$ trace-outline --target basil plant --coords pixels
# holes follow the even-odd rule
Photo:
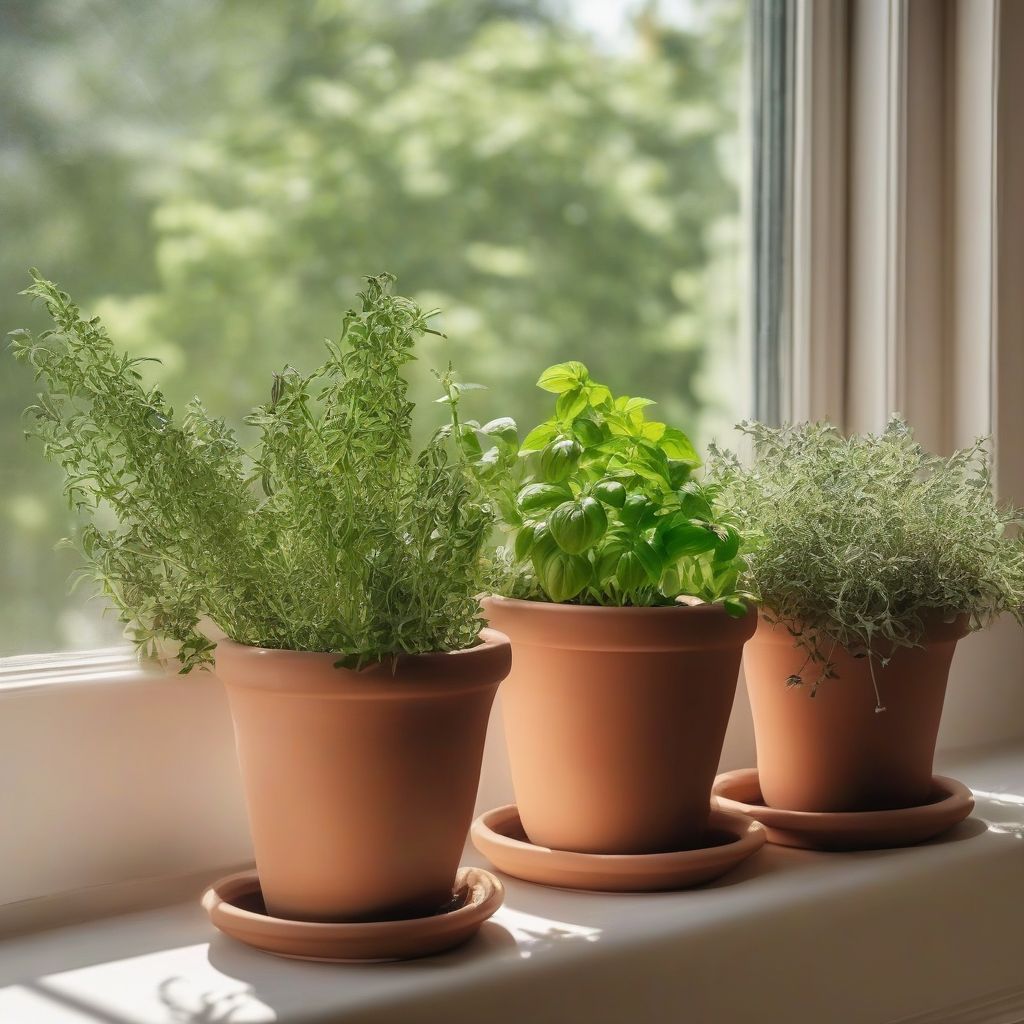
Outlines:
[[[732,517],[716,506],[716,488],[692,477],[702,461],[684,432],[645,417],[645,409],[654,403],[647,398],[614,397],[608,387],[593,380],[583,363],[572,361],[550,367],[541,375],[537,386],[557,396],[553,416],[530,431],[521,443],[515,422],[507,417],[484,423],[454,421],[474,474],[498,510],[509,540],[497,553],[489,588],[507,596],[595,605],[636,606],[672,605],[681,595],[723,604],[732,615],[744,615],[749,595],[737,589],[743,568],[742,539]]]

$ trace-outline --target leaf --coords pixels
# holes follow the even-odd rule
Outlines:
[[[648,440],[656,442],[660,440],[666,432],[666,424],[655,421],[645,421],[640,429],[641,436]]]
[[[687,463],[693,468],[699,467],[703,463],[692,443],[685,433],[675,428],[667,427],[658,443],[660,448],[669,458]]]
[[[721,542],[713,531],[698,524],[684,523],[672,527],[663,532],[659,539],[665,553],[666,560],[672,562],[684,557],[692,556],[716,549]]]
[[[556,417],[562,424],[570,424],[589,407],[586,392],[581,388],[574,388],[561,393],[556,402]]]
[[[552,483],[559,483],[566,480],[573,474],[582,453],[582,447],[573,439],[561,439],[553,442],[546,446],[540,456],[540,473],[545,482]]]
[[[722,539],[715,552],[714,558],[715,564],[730,562],[736,557],[739,551],[740,543],[740,536],[737,530],[731,526],[726,526],[719,528],[725,531],[725,537]]]
[[[632,493],[627,496],[621,508],[620,515],[622,522],[628,526],[637,527],[654,512],[654,507],[652,503],[644,494]]]
[[[635,590],[647,583],[649,579],[647,571],[640,559],[634,551],[626,551],[619,559],[616,569],[615,578],[622,590],[628,592]]]
[[[549,598],[556,603],[567,601],[578,595],[589,583],[592,570],[589,560],[584,556],[567,553],[559,549],[550,536],[546,536],[535,544],[533,555],[533,565],[538,579]]]
[[[643,409],[656,404],[653,400],[647,398],[639,397],[619,396],[614,403],[616,410],[625,414],[629,414]]]
[[[701,519],[708,520],[713,518],[711,504],[700,484],[695,481],[689,481],[677,490],[682,515],[688,519]]]
[[[571,490],[563,484],[534,483],[528,485],[521,489],[516,499],[518,507],[525,513],[531,513],[551,509],[565,501],[571,500],[573,496]]]
[[[597,498],[606,504],[617,509],[621,509],[625,503],[627,495],[626,490],[622,483],[616,480],[604,480],[595,486],[594,493]]]
[[[481,455],[483,450],[475,431],[467,425],[461,424],[459,432],[459,442],[464,453],[470,458],[477,458]]]
[[[593,420],[587,417],[580,416],[575,419],[571,427],[572,432],[575,438],[585,449],[597,446],[604,440],[605,435],[600,425]]]
[[[559,435],[559,429],[557,423],[552,420],[539,425],[530,431],[522,443],[520,451],[525,452],[540,451],[547,444]]]
[[[537,529],[537,524],[533,522],[528,522],[523,524],[518,531],[515,538],[514,549],[515,556],[517,560],[522,561],[529,557],[534,545]]]
[[[518,431],[516,421],[509,417],[502,417],[489,421],[479,428],[480,432],[488,436],[497,437],[507,445],[518,446]]]
[[[590,548],[600,540],[607,528],[607,516],[602,506],[595,498],[585,497],[575,501],[565,502],[554,509],[548,520],[548,529],[561,550],[571,554],[580,554]]]
[[[633,546],[633,553],[644,569],[650,582],[656,584],[660,579],[662,572],[662,561],[661,557],[654,547],[646,540],[640,540]]]
[[[583,363],[576,361],[571,361],[551,366],[543,372],[537,382],[537,386],[551,393],[560,394],[569,391],[586,382],[589,377],[587,369]]]

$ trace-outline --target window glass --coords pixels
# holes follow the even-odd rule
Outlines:
[[[411,372],[417,401],[436,397],[429,370],[453,360],[461,377],[491,387],[466,399],[466,414],[484,419],[507,413],[530,425],[546,414],[548,399],[533,383],[546,364],[575,357],[619,391],[654,398],[662,417],[687,429],[702,446],[748,411],[750,348],[747,342],[746,128],[748,4],[743,0],[381,0],[207,0],[124,3],[119,0],[7,0],[0,8],[0,317],[6,329],[44,326],[40,312],[17,295],[33,265],[67,289],[127,350],[162,360],[147,367],[179,409],[197,391],[211,410],[235,423],[268,393],[271,372],[286,363],[311,369],[365,274],[392,270],[402,293],[442,309],[447,341],[427,339]],[[66,592],[76,554],[52,546],[75,527],[60,495],[60,473],[20,437],[20,414],[35,394],[31,376],[4,355],[0,386],[0,654],[79,649],[118,641],[121,627],[88,592]],[[418,410],[425,430],[444,415],[429,403]]]

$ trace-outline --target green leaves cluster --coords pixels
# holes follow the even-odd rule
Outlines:
[[[740,428],[753,439],[754,458],[746,467],[732,453],[713,450],[709,475],[752,536],[745,578],[769,617],[785,623],[824,675],[828,674],[830,653],[837,644],[885,663],[894,648],[919,644],[929,618],[968,614],[972,628],[981,628],[1006,611],[1024,623],[1024,547],[1018,529],[1024,511],[995,503],[985,439],[944,459],[922,449],[903,420],[894,416],[882,433],[845,437],[825,422],[773,428],[757,423],[743,423]]]
[[[418,454],[411,448],[411,404],[402,371],[434,313],[388,291],[394,279],[386,273],[367,280],[360,307],[345,314],[339,342],[327,342],[327,361],[307,376],[290,367],[275,375],[269,400],[246,419],[259,435],[253,450],[245,451],[223,421],[210,416],[196,398],[178,421],[158,387],[144,388],[136,360],[118,351],[97,318],[85,320],[66,294],[34,273],[28,294],[43,300],[56,328],[37,336],[15,331],[11,348],[47,387],[31,410],[32,434],[42,440],[46,457],[63,467],[67,502],[92,520],[79,537],[88,575],[112,598],[138,646],[153,654],[160,639],[177,642],[183,672],[212,659],[209,620],[236,642],[274,648],[337,652],[345,664],[357,666],[398,653],[456,650],[473,645],[481,626],[475,594],[480,550],[491,528],[491,512],[478,500],[462,459],[450,461],[442,430]]]
[[[512,537],[510,549],[495,559],[499,570],[490,584],[505,595],[590,604],[644,606],[670,604],[683,594],[723,603],[732,614],[742,615],[747,610],[736,584],[742,567],[740,534],[733,520],[718,507],[715,488],[698,483],[691,475],[702,463],[689,438],[682,431],[646,418],[644,409],[653,404],[649,399],[613,395],[606,386],[593,380],[583,363],[572,361],[547,368],[537,386],[557,396],[553,416],[529,432],[520,445],[515,423],[509,418],[462,425],[460,438],[482,485],[495,502]]]

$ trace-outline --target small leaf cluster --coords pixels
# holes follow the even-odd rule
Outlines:
[[[692,475],[702,462],[689,438],[680,430],[647,418],[644,410],[654,403],[646,398],[613,395],[607,386],[593,380],[584,364],[573,360],[546,369],[537,385],[556,396],[553,416],[530,431],[520,444],[516,422],[506,417],[481,424],[470,422],[460,425],[460,439],[482,486],[495,503],[512,543],[496,556],[490,586],[507,596],[598,605],[645,606],[672,604],[681,594],[723,604],[730,613],[743,616],[747,608],[736,584],[743,566],[740,531],[718,505],[716,488],[699,483]]]
[[[751,537],[744,580],[762,603],[764,617],[785,624],[818,672],[813,687],[831,675],[830,657],[837,645],[884,665],[895,648],[919,645],[930,620],[967,615],[972,628],[979,629],[1006,612],[1024,624],[1024,547],[1019,532],[1022,510],[999,505],[994,499],[987,443],[984,439],[945,458],[926,452],[902,418],[893,417],[882,433],[844,437],[826,422],[772,427],[754,422],[739,425],[753,441],[753,460],[746,466],[732,453],[713,449],[708,473]],[[803,682],[798,674],[789,683]]]
[[[90,520],[78,538],[89,575],[113,601],[136,644],[152,655],[162,640],[176,644],[183,672],[212,659],[211,621],[231,639],[252,646],[339,653],[339,662],[356,667],[397,654],[455,650],[475,644],[481,624],[476,593],[481,549],[491,531],[493,516],[479,494],[459,451],[453,459],[442,430],[418,453],[411,446],[412,408],[402,371],[433,313],[391,292],[391,274],[368,278],[359,309],[345,314],[340,340],[327,342],[327,360],[307,376],[289,366],[274,377],[269,400],[246,417],[259,439],[245,451],[222,420],[210,416],[196,398],[178,421],[158,387],[145,387],[138,360],[118,351],[98,319],[85,319],[66,294],[34,272],[28,294],[44,301],[56,327],[36,337],[25,331],[13,332],[12,351],[46,386],[30,414],[32,434],[42,441],[45,456],[63,467],[68,504]],[[449,390],[456,386],[448,373],[442,379]]]

